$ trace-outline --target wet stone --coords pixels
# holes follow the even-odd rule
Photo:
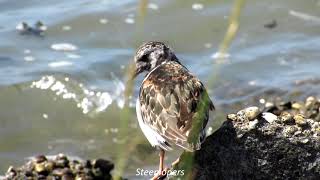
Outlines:
[[[73,180],[74,179],[74,175],[70,169],[65,168],[63,171],[63,174],[61,178],[63,180]]]
[[[284,109],[291,109],[292,107],[292,102],[291,101],[287,102],[283,102],[285,101],[282,102],[281,101],[279,105],[282,107],[284,107]]]
[[[250,121],[255,119],[260,113],[260,111],[258,107],[254,106],[250,107],[249,107],[239,111],[237,114],[238,119],[242,121]]]
[[[287,124],[295,122],[294,121],[293,116],[288,112],[285,111],[281,113],[280,118],[281,122],[286,123]]]
[[[47,179],[46,175],[39,174],[37,178],[39,180],[46,180]]]
[[[41,163],[48,160],[47,159],[44,155],[39,155],[34,158],[36,164],[37,163]]]
[[[79,160],[73,160],[64,155],[65,154],[60,154],[53,157],[48,158],[42,155],[34,158],[30,161],[26,162],[25,164],[18,168],[10,167],[7,172],[4,180],[52,180],[75,180],[73,179],[82,180],[93,180],[97,179],[110,180],[112,179],[111,172],[114,167],[113,163],[107,160],[102,159],[92,160],[85,160],[87,161]]]
[[[289,127],[285,127],[283,130],[283,134],[285,137],[289,137],[293,135],[294,135],[294,133],[299,129],[297,127],[293,126],[287,126]]]
[[[317,101],[315,97],[311,96],[307,98],[305,103],[305,107],[308,109],[310,109],[314,106]]]
[[[68,167],[69,165],[69,160],[67,159],[58,159],[57,161],[56,159],[55,166],[63,168],[64,167]]]
[[[235,114],[228,114],[227,117],[228,120],[236,121],[237,119],[237,115]]]
[[[304,116],[305,115],[300,114],[298,114],[294,116],[293,119],[294,119],[296,124],[299,126],[303,126],[307,125],[307,122]]]
[[[79,174],[81,175],[77,175],[75,178],[75,180],[92,180],[94,179],[90,176],[88,176],[84,174]]]
[[[60,155],[59,153],[56,157],[56,160],[68,160],[68,159],[65,154],[60,153]]]
[[[230,115],[227,116],[228,121],[225,121],[222,126],[205,139],[200,150],[194,153],[195,160],[192,172],[193,179],[319,179],[320,175],[320,163],[319,159],[320,145],[320,124],[315,117],[320,116],[318,107],[314,108],[319,101],[315,97],[304,102],[316,100],[315,105],[308,110],[303,104],[292,101],[286,102],[281,102],[281,99],[277,98],[272,109],[268,108],[264,108],[263,112],[259,112],[256,107],[254,113],[256,117],[247,115],[248,107],[236,113],[237,119],[233,121]],[[187,153],[183,153],[178,164],[175,169],[185,167],[184,160],[189,161],[182,157],[188,157]],[[184,177],[180,179],[189,179]]]
[[[272,113],[268,112],[264,112],[263,114],[262,112],[262,117],[267,121],[270,123],[272,123],[276,121],[277,121],[278,117]]]
[[[61,177],[63,174],[63,169],[57,168],[59,169],[54,169],[52,173],[53,175]]]
[[[301,103],[296,102],[292,104],[292,108],[297,110],[301,110],[303,107],[302,103]]]
[[[25,174],[26,177],[30,177],[34,175],[33,174],[32,171],[26,171]]]
[[[254,121],[250,121],[248,125],[248,129],[251,130],[256,129],[257,125],[259,122],[256,118]]]
[[[100,169],[102,173],[108,173],[114,168],[114,164],[107,160],[103,159],[99,159],[95,160],[92,164],[93,164],[93,168],[95,168]]]
[[[265,105],[266,108],[270,108],[275,107],[273,103],[269,102],[266,102]]]
[[[41,162],[43,163],[36,163],[35,166],[35,171],[40,174],[47,174],[47,171],[45,167],[45,162]]]
[[[52,171],[55,165],[56,164],[52,161],[49,161],[45,163],[45,169],[50,172]]]

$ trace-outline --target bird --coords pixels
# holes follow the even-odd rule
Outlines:
[[[34,26],[35,27],[29,26],[30,25],[25,22],[22,22],[17,25],[16,28],[22,36],[23,35],[34,35],[42,37],[44,36],[44,32],[47,30],[47,26],[44,25],[41,21],[37,21]]]
[[[169,46],[162,42],[154,41],[143,43],[137,50],[134,57],[135,68],[132,76],[132,80],[140,74],[145,72],[145,76],[141,84],[138,97],[136,101],[136,113],[139,125],[143,133],[151,145],[160,150],[159,157],[159,168],[158,173],[152,179],[161,179],[161,177],[166,176],[166,169],[164,163],[165,152],[176,148],[180,148],[189,152],[193,152],[200,149],[205,136],[205,128],[209,119],[209,111],[215,110],[215,108],[202,82],[183,65]]]

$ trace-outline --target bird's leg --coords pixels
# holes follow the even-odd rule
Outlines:
[[[162,149],[161,148],[159,155],[160,159],[159,166],[159,171],[162,172],[164,168],[164,161],[165,151]]]
[[[171,166],[172,168],[177,165],[180,161],[180,157],[179,157],[173,162],[172,162]]]
[[[165,151],[162,149],[160,149],[159,157],[160,159],[159,166],[159,170],[157,174],[151,179],[153,180],[163,179],[167,176],[166,169],[164,169],[164,163]]]

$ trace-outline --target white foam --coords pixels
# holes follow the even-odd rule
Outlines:
[[[35,60],[35,57],[31,56],[25,56],[24,59],[25,61],[30,62]]]
[[[69,31],[73,28],[70,26],[66,25],[62,27],[62,30],[67,31]]]
[[[195,10],[202,10],[204,7],[204,5],[200,3],[195,3],[192,5],[192,9]]]
[[[57,44],[52,44],[51,47],[53,50],[60,51],[74,51],[78,49],[78,47],[70,43],[55,43]]]
[[[135,20],[133,18],[127,17],[125,20],[126,23],[129,24],[134,24],[135,22]]]
[[[214,53],[211,57],[211,58],[216,59],[221,59],[219,58],[226,59],[230,57],[230,54],[226,53],[223,53],[218,52]]]
[[[160,7],[156,4],[154,3],[149,3],[148,6],[148,8],[154,10],[158,10],[159,8]]]
[[[102,18],[98,21],[102,24],[107,24],[108,23],[108,19]]]
[[[55,68],[60,67],[69,66],[73,65],[73,63],[69,61],[56,61],[58,62],[53,62],[48,64],[49,67]]]

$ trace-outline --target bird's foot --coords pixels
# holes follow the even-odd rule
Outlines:
[[[157,174],[151,179],[153,180],[163,180],[167,177],[167,173],[169,169],[170,168],[166,168],[163,170],[159,170]]]

